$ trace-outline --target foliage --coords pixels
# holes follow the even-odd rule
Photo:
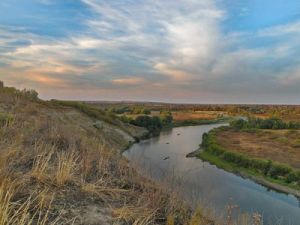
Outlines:
[[[300,124],[299,123],[291,122],[285,122],[280,119],[276,118],[265,119],[255,118],[250,118],[247,121],[242,119],[232,121],[230,124],[233,127],[239,129],[296,129],[300,128]]]
[[[134,119],[130,117],[128,117],[124,115],[123,115],[119,117],[120,120],[125,123],[132,123]]]
[[[171,125],[173,120],[172,113],[169,111],[164,111],[166,110],[160,112],[160,116],[159,116],[161,121],[163,125],[163,126],[167,126]]]
[[[148,115],[152,112],[150,110],[141,106],[136,106],[132,109],[131,113],[134,114],[143,114]]]
[[[36,90],[30,89],[24,89],[20,91],[20,94],[24,97],[30,100],[34,101],[38,100],[38,92],[34,91]]]
[[[38,96],[38,92],[32,89],[27,89],[19,90],[13,87],[4,87],[0,89],[0,94],[5,94],[17,97],[21,97],[26,99],[28,100],[35,101],[39,100]]]
[[[116,107],[110,107],[108,110],[109,112],[117,114],[123,114],[127,112],[131,112],[130,108],[127,106],[120,106]]]
[[[158,135],[160,132],[162,128],[162,123],[159,117],[155,116],[153,117],[147,116],[139,116],[134,119],[136,120],[131,121],[131,124],[142,127],[146,128],[151,133],[154,135]]]

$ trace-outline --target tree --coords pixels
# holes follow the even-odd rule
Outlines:
[[[151,110],[146,108],[143,109],[143,114],[148,115],[150,115],[151,114]]]
[[[230,123],[230,127],[231,126],[238,129],[242,129],[247,128],[248,124],[248,122],[242,119],[238,119],[240,120],[235,120]]]
[[[148,116],[139,116],[135,118],[136,119],[130,122],[130,123],[134,125],[146,128],[150,132],[155,135],[158,135],[160,132],[162,128],[162,124],[160,118],[156,116],[152,117]]]
[[[164,126],[169,125],[171,124],[173,120],[172,113],[169,111],[161,111],[160,114],[160,119],[162,123]]]
[[[21,91],[21,95],[29,99],[34,101],[37,100],[38,100],[38,92],[32,89],[25,89]]]

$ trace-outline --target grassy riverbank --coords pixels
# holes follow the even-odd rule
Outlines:
[[[220,142],[222,136],[223,138],[224,133],[231,131],[231,128],[220,127],[213,130],[208,133],[203,135],[203,139],[202,146],[204,150],[199,152],[196,156],[215,165],[227,171],[235,173],[244,177],[248,177],[257,182],[264,185],[280,191],[293,194],[300,197],[300,171],[288,165],[276,161],[272,161],[270,157],[264,156],[266,158],[252,157],[248,154],[243,154],[241,151],[225,148],[229,145],[223,144],[226,142]],[[228,139],[226,143],[231,142]]]

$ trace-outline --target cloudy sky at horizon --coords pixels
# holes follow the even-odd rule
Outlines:
[[[76,99],[81,100],[129,100],[198,103],[271,103],[300,104],[300,1],[292,0],[243,0],[237,1],[221,0],[49,0],[0,0],[0,79],[8,85],[20,88],[32,88],[38,90],[42,98]]]

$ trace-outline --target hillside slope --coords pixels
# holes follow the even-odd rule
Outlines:
[[[128,166],[128,162],[121,156],[120,151],[136,138],[144,135],[146,131],[142,128],[124,124],[117,126],[121,121],[114,124],[93,118],[81,111],[73,108],[42,101],[32,96],[30,92],[21,92],[11,88],[0,88],[0,95],[0,224],[111,224],[115,223],[120,224],[138,222],[135,224],[143,224],[160,223],[167,214],[170,201],[158,188],[138,175],[133,169]]]

